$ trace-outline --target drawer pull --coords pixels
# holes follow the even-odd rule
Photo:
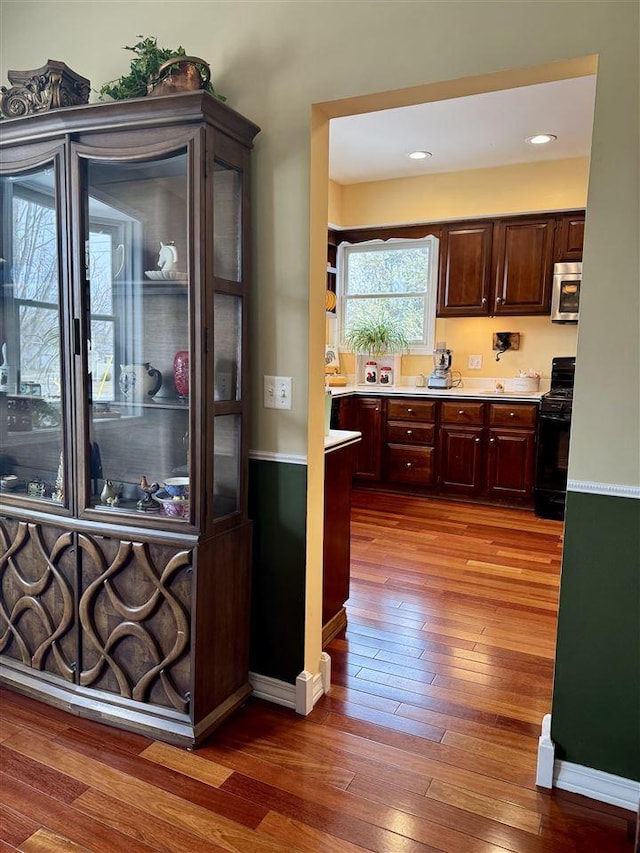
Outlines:
[[[476,438],[475,439],[475,443],[478,443],[482,440],[478,437]]]
[[[510,412],[510,416],[511,418],[515,417],[515,412]]]
[[[464,410],[459,410],[458,414],[460,415],[464,415]]]
[[[407,407],[407,413],[409,413],[409,414],[413,412],[413,409],[409,407],[408,409]]]
[[[496,439],[495,441],[495,438],[491,438],[490,441],[490,443],[495,443]]]
[[[408,469],[412,467],[412,463],[411,462],[407,462],[406,464],[406,468],[408,468]]]
[[[406,434],[410,436],[411,435],[413,434],[413,431],[410,429],[409,428],[406,432]]]

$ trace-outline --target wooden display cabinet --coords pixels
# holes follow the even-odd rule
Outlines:
[[[8,388],[0,413],[0,477],[12,476],[12,488],[0,494],[0,607],[5,625],[0,642],[2,682],[23,692],[90,717],[182,745],[194,746],[251,693],[248,681],[250,534],[247,506],[247,426],[246,343],[250,273],[249,154],[258,127],[206,93],[199,92],[69,108],[3,121],[0,183],[2,207],[2,342],[6,342],[13,382],[41,390],[28,430],[11,429],[6,413],[16,387]]]

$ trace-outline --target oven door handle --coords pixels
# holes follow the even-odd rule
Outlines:
[[[557,422],[570,423],[570,416],[564,415],[558,415],[543,413],[539,414],[539,420],[553,421]]]

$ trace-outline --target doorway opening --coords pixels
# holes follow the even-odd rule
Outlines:
[[[468,160],[459,173],[442,171],[420,175],[423,186],[430,182],[429,209],[420,208],[406,176],[367,180],[360,172],[353,184],[340,186],[331,176],[333,125],[356,115],[365,128],[367,122],[383,118],[385,112],[399,113],[401,109],[420,105],[461,106],[464,100],[482,102],[483,96],[497,96],[505,92],[515,99],[518,90],[526,89],[529,95],[537,88],[556,83],[583,83],[596,73],[594,56],[535,69],[521,69],[480,78],[430,85],[314,106],[312,153],[312,238],[311,243],[312,275],[312,293],[323,300],[328,281],[325,274],[327,225],[340,235],[342,231],[359,232],[364,241],[372,229],[415,228],[422,225],[472,219],[477,220],[586,207],[586,191],[589,151],[579,157],[567,156],[529,167],[524,162],[471,168]],[[530,344],[538,335],[543,349],[528,367],[546,373],[548,383],[552,356],[575,354],[576,327],[561,330],[552,328],[548,317],[513,316],[499,321],[522,334],[522,340]],[[458,357],[460,371],[468,374],[467,365],[486,349],[486,341],[494,331],[491,318],[438,318],[444,330],[436,331],[435,340],[465,341],[469,346],[451,346]],[[431,355],[415,352],[403,358],[402,372],[407,380],[404,392],[414,391],[416,378],[424,374]],[[321,333],[310,335],[310,390],[320,385],[313,378],[321,362],[318,356]],[[330,318],[325,321],[324,344],[339,350],[341,331]],[[314,395],[310,392],[310,466],[323,452],[311,439],[314,417]],[[496,169],[518,177],[509,182],[510,198],[496,187]],[[556,179],[556,194],[546,191],[546,201],[534,197],[537,191],[544,197],[539,176],[546,170],[550,182]],[[346,353],[340,353],[341,367],[346,376],[355,376],[354,363]],[[483,377],[492,383],[495,378],[487,372],[493,356],[485,354]],[[386,506],[402,506],[403,498],[385,494]],[[481,512],[499,519],[500,511],[483,506]],[[591,93],[591,114],[586,120],[591,128],[594,101]],[[413,145],[402,145],[402,157],[407,151]],[[462,188],[466,182],[466,195],[462,198]],[[371,132],[372,143],[378,137]],[[426,150],[430,143],[419,146]]]

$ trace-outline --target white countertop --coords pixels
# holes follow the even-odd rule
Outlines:
[[[504,392],[496,392],[493,387],[486,388],[465,386],[448,389],[432,389],[405,385],[401,385],[390,388],[377,385],[350,385],[339,387],[331,387],[331,392],[334,397],[353,395],[410,396],[438,399],[457,398],[461,397],[497,401],[515,401],[538,402],[546,389],[542,389],[534,393],[517,392],[509,388],[507,384]]]
[[[361,440],[361,433],[357,431],[335,430],[331,429],[325,438],[324,443],[325,453],[330,452]]]

